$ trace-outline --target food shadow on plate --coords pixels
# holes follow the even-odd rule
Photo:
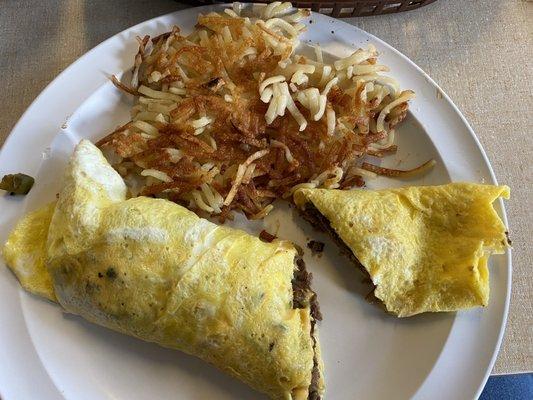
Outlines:
[[[114,354],[123,353],[129,358],[133,357],[149,367],[153,365],[164,368],[167,372],[169,368],[176,370],[176,378],[183,382],[192,380],[197,384],[204,384],[212,387],[211,391],[217,394],[217,398],[224,399],[267,399],[267,397],[248,387],[243,383],[202,360],[175,349],[165,348],[154,343],[147,342],[92,323],[74,314],[64,313],[63,317],[71,323],[77,323],[82,327],[85,333],[91,336],[104,346],[111,348]],[[207,393],[204,387],[199,393],[199,399],[203,398],[200,393]],[[128,374],[127,369],[120,373]]]
[[[449,183],[451,179],[448,167],[424,126],[420,122],[412,111],[409,110],[406,117],[396,131],[394,143],[399,147],[395,154],[379,158],[367,156],[365,161],[388,168],[408,170],[422,164],[431,159],[436,161],[435,166],[427,172],[403,178],[380,176],[375,179],[368,180],[366,183],[369,188],[374,189],[385,189],[409,186],[437,185]]]

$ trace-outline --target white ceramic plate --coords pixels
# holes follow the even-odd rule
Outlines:
[[[326,399],[472,399],[478,396],[492,368],[503,334],[510,296],[511,266],[510,252],[491,258],[491,297],[489,307],[453,314],[425,315],[399,320],[366,303],[362,277],[325,236],[315,233],[286,207],[279,207],[263,224],[271,231],[279,230],[279,235],[304,246],[310,236],[326,242],[326,253],[320,258],[304,257],[313,273],[324,317],[320,330],[327,385]],[[0,273],[0,390],[2,399],[179,399],[250,399],[265,398],[195,358],[131,338],[91,324],[77,317],[64,315],[57,306],[25,293],[9,271],[2,267]],[[128,118],[129,100],[112,87],[107,78],[111,74],[120,74],[129,69],[136,49],[135,35],[160,34],[174,24],[187,28],[192,27],[199,12],[220,6],[180,11],[147,21],[114,36],[87,53],[55,79],[32,104],[11,133],[0,154],[0,173],[25,172],[36,177],[36,185],[26,198],[0,197],[0,242],[4,242],[10,229],[21,214],[53,199],[60,185],[60,173],[75,143],[82,137],[97,139]],[[428,76],[404,56],[380,40],[346,23],[318,14],[311,14],[312,24],[302,41],[318,42],[331,54],[343,56],[372,42],[381,53],[380,61],[390,67],[403,88],[413,89],[418,96],[411,104],[411,112],[398,133],[399,154],[384,161],[384,165],[409,167],[431,158],[438,159],[438,166],[428,175],[412,184],[435,184],[450,181],[496,182],[492,169],[477,139],[458,109]],[[406,183],[383,178],[371,183],[373,187],[398,186]],[[259,232],[263,223],[248,223],[241,218],[235,223],[252,232]],[[506,220],[501,202],[495,206]]]

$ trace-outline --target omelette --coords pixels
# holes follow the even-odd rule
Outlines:
[[[69,162],[57,201],[29,214],[21,220],[10,235],[3,251],[4,258],[26,290],[56,302],[67,312],[77,314],[92,322],[135,337],[197,356],[276,400],[320,399],[324,390],[322,367],[315,323],[320,317],[315,294],[310,288],[310,275],[291,242],[276,240],[268,244],[242,231],[214,224],[168,200],[142,197],[126,199],[126,185],[96,147],[88,141],[81,140]]]
[[[487,264],[490,255],[504,252],[508,244],[506,228],[491,204],[499,197],[509,198],[509,187],[466,183],[451,183],[440,186],[428,186],[381,190],[357,190],[299,189],[294,196],[294,201],[306,219],[319,229],[327,231],[363,272],[369,276],[374,286],[374,296],[382,302],[387,311],[400,317],[406,317],[425,312],[455,311],[478,306],[487,306],[489,298],[489,272]]]

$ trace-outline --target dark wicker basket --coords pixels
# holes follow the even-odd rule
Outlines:
[[[437,0],[357,0],[325,1],[299,1],[295,0],[291,2],[295,7],[304,8],[309,8],[313,11],[334,17],[351,17],[368,16],[393,13],[412,10],[432,3]],[[228,1],[210,0],[197,0],[193,3],[211,4],[216,3],[225,3]],[[251,1],[241,0],[243,2],[269,3],[272,1],[266,0],[255,0]]]

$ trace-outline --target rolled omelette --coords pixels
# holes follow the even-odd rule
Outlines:
[[[167,200],[142,197],[126,200],[126,187],[120,175],[111,167],[97,148],[87,140],[82,140],[76,148],[67,168],[58,200],[24,217],[10,235],[3,250],[4,259],[26,290],[59,303],[65,311],[79,315],[92,322],[132,336],[199,357],[274,399],[320,399],[325,390],[315,321],[320,318],[314,293],[310,288],[310,277],[292,244],[285,241],[264,242],[242,231],[214,224]]]
[[[471,183],[451,183],[437,186],[416,186],[380,190],[358,189],[353,190],[301,189],[295,193],[294,200],[304,217],[316,227],[328,233],[363,272],[368,275],[374,285],[373,295],[379,299],[389,312],[400,317],[406,317],[425,312],[455,311],[478,306],[487,306],[489,298],[489,278],[488,259],[491,254],[503,253],[508,245],[506,228],[491,204],[499,197],[509,198],[509,188],[505,186],[484,185]]]

